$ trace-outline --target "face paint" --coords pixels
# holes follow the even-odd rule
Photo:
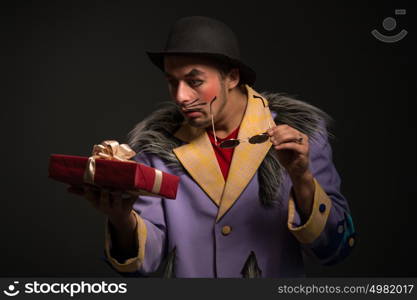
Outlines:
[[[200,99],[196,99],[189,104],[183,107],[183,111],[187,111],[196,110],[197,107],[206,105],[207,103],[203,101],[198,100]]]
[[[213,67],[194,57],[169,57],[165,62],[165,71],[167,75],[169,84],[169,88],[172,98],[186,120],[192,126],[202,128],[210,126],[211,122],[211,116],[209,110],[209,105],[214,97],[220,97],[219,101],[212,107],[215,114],[224,106],[224,94],[223,87],[218,70]]]

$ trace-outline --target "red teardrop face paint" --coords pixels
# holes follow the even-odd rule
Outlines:
[[[214,98],[224,94],[222,90],[221,77],[219,71],[205,60],[201,58],[186,56],[167,56],[165,59],[165,71],[170,94],[172,99],[178,106],[181,112],[187,121],[192,126],[202,128],[207,127],[211,124],[210,103]],[[215,101],[212,106],[213,113],[218,109],[219,101]]]

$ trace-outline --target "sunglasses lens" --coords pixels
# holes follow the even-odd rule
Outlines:
[[[264,134],[261,134],[254,136],[249,139],[249,143],[253,144],[257,144],[265,142],[269,139],[269,135],[266,133],[262,133]]]
[[[229,139],[231,140],[227,140],[220,143],[219,146],[222,148],[233,148],[239,145],[240,141],[236,139]]]

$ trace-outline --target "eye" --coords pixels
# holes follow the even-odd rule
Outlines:
[[[203,82],[202,80],[196,79],[190,79],[192,80],[188,80],[188,84],[192,87],[196,87],[200,86]]]

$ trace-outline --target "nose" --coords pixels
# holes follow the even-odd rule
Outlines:
[[[194,90],[184,82],[180,81],[173,96],[174,96],[175,99],[174,99],[177,104],[183,106],[197,98],[197,96]]]

